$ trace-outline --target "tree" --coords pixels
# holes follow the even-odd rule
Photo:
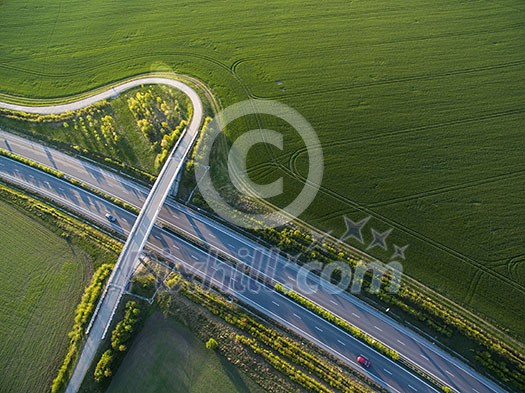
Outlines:
[[[211,350],[215,350],[217,349],[219,344],[218,343],[214,338],[210,338],[206,343],[206,348]]]
[[[104,352],[96,366],[94,373],[94,377],[97,382],[101,382],[105,378],[111,377],[112,373],[111,369],[111,365],[113,358],[113,354],[111,350],[106,350],[108,351]]]

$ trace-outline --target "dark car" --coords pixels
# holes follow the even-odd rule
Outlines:
[[[105,216],[108,220],[108,221],[113,222],[117,221],[116,220],[115,217],[110,214],[111,213],[106,213]]]
[[[357,358],[357,362],[367,368],[369,368],[371,364],[371,363],[367,358],[361,355],[360,354]]]

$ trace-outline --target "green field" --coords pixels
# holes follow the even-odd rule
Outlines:
[[[521,194],[525,188],[524,131],[525,77],[525,4],[519,0],[442,1],[418,0],[342,1],[275,0],[267,2],[192,1],[157,1],[152,6],[136,0],[107,2],[99,0],[89,2],[48,0],[45,5],[29,5],[11,0],[0,1],[0,93],[37,98],[60,97],[79,93],[137,73],[169,69],[199,77],[212,88],[224,105],[249,97],[277,99],[299,110],[315,128],[323,145],[326,169],[320,194],[302,218],[339,236],[344,229],[342,215],[358,220],[369,215],[373,217],[365,231],[367,246],[372,227],[382,231],[395,228],[389,238],[390,250],[377,256],[389,258],[395,245],[410,244],[404,266],[407,273],[524,339],[523,308],[525,301],[525,245],[522,238],[525,218]],[[261,150],[250,156],[253,179],[269,182],[283,174],[297,180],[286,187],[287,196],[273,201],[283,205],[301,185],[306,159],[302,145],[288,133],[285,152]],[[269,129],[273,122],[262,118],[262,125]]]
[[[126,392],[131,393],[138,392],[143,393],[167,391],[172,391],[194,393],[205,393],[209,392],[226,393],[240,392],[245,393],[255,392],[259,393],[263,391],[224,358],[205,348],[204,343],[200,341],[186,328],[171,318],[166,319],[158,312],[149,318],[141,332],[136,338],[107,391],[109,393]]]
[[[2,244],[2,253],[0,257],[0,357],[2,361],[0,367],[0,385],[2,391],[47,392],[58,367],[63,358],[67,343],[67,334],[71,326],[75,307],[90,276],[90,272],[83,253],[30,217],[3,202],[0,202],[0,244]]]

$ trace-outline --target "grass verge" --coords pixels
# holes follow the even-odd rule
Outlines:
[[[76,299],[80,300],[83,288],[89,281],[94,269],[116,258],[118,246],[113,240],[49,205],[0,183],[1,237],[4,252],[1,259],[3,281],[0,292],[2,308],[0,320],[1,359],[11,359],[0,366],[0,378],[3,390],[42,392],[48,391],[54,376],[67,350],[67,336],[74,314]]]

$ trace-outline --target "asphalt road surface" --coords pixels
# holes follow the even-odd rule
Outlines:
[[[345,293],[331,295],[321,287],[315,296],[304,294],[315,302],[346,320],[397,351],[403,356],[456,390],[462,392],[503,392],[501,388],[477,373],[466,365],[438,348],[430,342],[354,297]],[[195,211],[168,199],[159,215],[160,223],[168,223],[188,235],[208,244],[211,248],[250,265],[254,266],[264,274],[272,276],[278,281],[300,292],[296,286],[297,266],[281,257],[272,257],[272,253],[259,244]],[[135,206],[141,206],[148,194],[148,189],[87,162],[65,155],[54,150],[12,135],[0,132],[0,147],[54,168],[115,196]],[[15,164],[5,159],[0,161],[0,171],[4,172],[8,161],[10,167]],[[385,378],[393,391],[400,388],[392,382],[397,377]],[[309,275],[309,284],[319,284],[319,277]],[[174,250],[164,246],[163,253],[168,253]],[[294,315],[284,316],[292,323]],[[342,350],[342,343],[331,350]],[[19,173],[28,167],[19,165]],[[422,387],[417,387],[412,382],[411,386],[421,391]],[[369,349],[364,354],[371,358]],[[186,260],[191,262],[193,258]]]
[[[222,289],[308,340],[313,342],[354,368],[359,370],[389,390],[395,392],[436,392],[427,383],[340,329],[278,293],[264,286],[256,280],[236,270],[216,257],[158,226],[154,226],[148,241],[147,247],[154,251],[159,252],[176,264]],[[69,183],[4,157],[0,157],[0,177],[5,180],[32,190],[90,219],[125,235],[129,235],[137,216]],[[361,354],[372,360],[372,365],[368,370],[357,364],[356,357]],[[98,347],[88,342],[84,350],[95,353]],[[104,217],[107,212],[117,218],[113,224]],[[109,293],[117,292],[120,288],[110,286]]]
[[[104,99],[109,98],[137,86],[152,84],[158,84],[167,85],[178,89],[185,93],[192,102],[193,110],[193,116],[188,126],[183,132],[167,159],[156,181],[143,204],[139,215],[131,229],[126,242],[106,286],[88,327],[85,343],[65,392],[77,392],[95,356],[100,343],[104,338],[110,325],[115,311],[134,270],[162,206],[171,188],[183,165],[185,158],[189,152],[198,134],[203,118],[203,107],[199,96],[193,89],[182,82],[165,78],[149,77],[142,78],[118,85],[99,94],[67,104],[42,107],[31,107],[18,105],[4,104],[2,106],[15,110],[41,114],[58,113],[77,110]]]

